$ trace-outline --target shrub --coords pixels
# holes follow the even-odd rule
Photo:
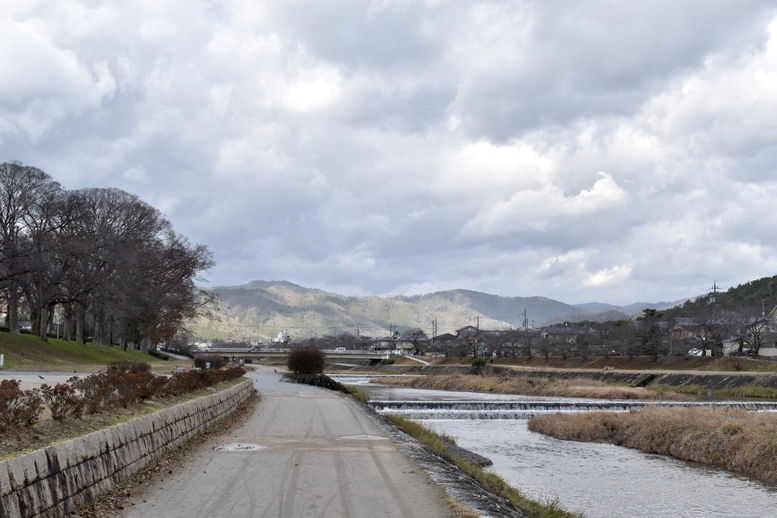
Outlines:
[[[115,377],[107,374],[110,372],[119,372],[110,370],[105,373],[92,374],[88,376],[74,380],[74,387],[79,390],[85,401],[85,406],[88,413],[92,414],[104,409],[110,408],[113,404],[116,394],[116,388],[114,384]]]
[[[24,391],[20,389],[18,380],[2,380],[0,383],[0,431],[5,431],[7,428],[20,425],[31,426],[40,414],[43,409],[42,400],[39,390],[35,389]]]
[[[146,362],[138,362],[126,361],[109,365],[109,370],[117,370],[120,372],[129,372],[133,373],[144,372],[150,372],[151,368],[150,364]]]
[[[288,366],[289,370],[297,374],[319,374],[323,373],[325,360],[325,356],[323,352],[311,346],[293,349],[289,354],[288,359]]]
[[[472,360],[472,368],[469,373],[475,375],[480,375],[484,373],[484,370],[488,362],[483,358],[476,358]]]
[[[109,383],[115,387],[116,391],[113,403],[125,408],[137,401],[144,401],[150,399],[156,391],[157,383],[155,380],[156,376],[149,372],[128,372],[108,371],[105,376],[109,378]]]
[[[245,370],[237,366],[230,366],[225,369],[201,371],[193,370],[174,374],[173,376],[167,379],[166,383],[160,386],[158,393],[164,396],[177,396],[203,388],[214,385],[220,382],[241,377],[245,374]]]
[[[201,383],[201,373],[208,371],[196,371],[192,370],[190,371],[176,373],[168,379],[167,383],[161,388],[161,395],[166,396],[178,396],[198,389],[204,387]]]
[[[339,392],[349,393],[346,387],[340,383],[323,374],[305,374],[301,373],[294,376],[294,380],[296,383],[316,386]]]
[[[40,389],[43,402],[49,407],[53,420],[61,420],[70,415],[78,418],[82,415],[85,403],[84,399],[79,395],[75,386],[68,383],[59,383],[52,387],[47,384],[42,385]]]
[[[53,419],[60,420],[68,416],[80,417],[85,411],[91,414],[117,406],[126,407],[137,402],[147,401],[155,396],[178,396],[225,381],[241,377],[246,371],[237,365],[222,369],[205,371],[194,370],[176,374],[172,377],[156,376],[144,368],[149,364],[128,362],[111,366],[106,372],[94,374],[82,378],[71,377],[66,384],[58,384],[54,386],[43,385],[40,390],[22,391],[17,380],[3,380],[0,384],[0,432],[12,425],[26,424],[31,425],[42,411],[44,401],[51,411]]]

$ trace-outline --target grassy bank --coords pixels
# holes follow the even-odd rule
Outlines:
[[[777,484],[777,417],[774,413],[751,413],[741,410],[727,409],[655,408],[627,413],[598,412],[579,414],[562,414],[539,416],[529,420],[529,429],[565,440],[604,442],[634,448],[649,453],[658,453],[684,460],[707,464],[719,467],[773,484]]]
[[[567,518],[579,516],[568,512],[561,508],[557,503],[542,504],[527,498],[497,475],[485,471],[475,464],[451,454],[444,442],[453,442],[449,437],[440,436],[419,423],[396,416],[386,416],[396,426],[421,442],[426,448],[446,461],[456,466],[463,472],[477,481],[490,492],[509,501],[516,507],[532,517],[541,518]]]
[[[0,332],[0,354],[4,355],[4,371],[50,371],[71,372],[83,366],[97,365],[103,367],[107,364],[128,361],[136,362],[141,361],[152,363],[164,363],[163,361],[136,350],[129,350],[125,351],[116,346],[101,346],[90,344],[84,344],[52,338],[45,342],[32,335],[17,335],[6,332]]]
[[[708,395],[716,398],[735,399],[746,399],[750,398],[761,399],[777,399],[777,389],[771,387],[755,386],[747,386],[731,387],[720,389],[710,390],[703,386],[699,385],[685,385],[673,386],[658,384],[647,387],[648,390],[661,393],[666,392],[673,392],[694,395]]]
[[[609,385],[603,382],[584,378],[572,379],[506,377],[496,375],[429,375],[416,377],[386,378],[380,379],[381,384],[418,388],[455,391],[563,397],[632,400],[677,400],[688,399],[676,393],[668,390],[653,392],[625,386]]]
[[[668,372],[687,371],[714,372],[752,372],[777,373],[777,362],[768,360],[739,357],[714,357],[676,356],[662,357],[655,361],[650,357],[638,356],[630,359],[625,356],[613,356],[608,358],[600,357],[590,357],[586,359],[578,357],[569,357],[565,359],[558,357],[551,357],[546,359],[541,357],[525,358],[498,358],[493,361],[494,366],[513,366],[537,368],[564,369],[584,369],[600,371],[606,366],[621,370],[658,371]],[[472,358],[441,358],[434,361],[435,365],[470,365]]]

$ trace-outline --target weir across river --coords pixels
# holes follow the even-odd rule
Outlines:
[[[684,402],[625,401],[497,401],[471,400],[444,401],[394,400],[373,400],[368,404],[379,413],[395,414],[412,419],[449,419],[453,420],[464,419],[526,419],[539,414],[562,412],[614,411],[619,412],[655,407],[735,408],[750,411],[777,411],[777,402],[746,402],[724,401]]]
[[[597,411],[625,411],[651,405],[661,406],[734,407],[757,411],[777,411],[773,402],[703,401],[691,403],[667,402],[619,401],[471,393],[403,388],[370,384],[367,377],[335,376],[342,383],[356,384],[371,397],[373,409],[381,413],[390,413],[421,422],[429,428],[454,438],[457,445],[492,460],[493,466],[487,469],[500,476],[526,496],[537,501],[554,501],[569,511],[582,513],[589,518],[608,518],[626,516],[630,518],[671,518],[772,517],[777,506],[777,488],[723,470],[609,444],[564,441],[528,430],[527,421],[532,415],[544,413]]]

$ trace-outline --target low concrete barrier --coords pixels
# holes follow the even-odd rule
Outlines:
[[[0,462],[0,518],[35,517],[59,517],[75,511],[78,505],[92,500],[101,493],[110,490],[119,482],[127,479],[151,461],[209,427],[230,414],[254,392],[252,380],[247,380],[227,390],[173,407],[74,439],[25,454]]]

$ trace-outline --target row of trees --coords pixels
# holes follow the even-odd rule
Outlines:
[[[756,312],[753,306],[722,307],[706,296],[680,307],[662,312],[655,309],[645,309],[639,317],[631,319],[572,322],[538,329],[486,330],[467,326],[454,335],[448,334],[432,339],[420,328],[413,328],[376,342],[369,337],[355,335],[348,333],[311,338],[305,344],[325,349],[344,348],[366,350],[376,346],[387,347],[386,342],[409,344],[416,355],[427,352],[444,353],[450,356],[496,357],[581,357],[585,359],[592,356],[649,356],[656,360],[661,356],[694,354],[724,356],[726,344],[731,344],[732,352],[742,354],[745,349],[757,355],[762,345],[777,340],[775,324],[762,308]]]
[[[744,354],[745,349],[757,355],[764,344],[773,343],[777,338],[774,322],[760,309],[756,312],[753,307],[720,307],[705,296],[691,304],[663,312],[655,309],[644,309],[640,317],[629,320],[589,321],[562,324],[534,331],[516,331],[483,333],[482,341],[499,355],[516,356],[578,356],[584,358],[591,356],[649,356],[656,360],[661,356],[695,354],[699,355],[724,356],[727,344],[733,354]]]
[[[102,188],[66,190],[42,170],[18,162],[0,163],[0,291],[5,303],[7,325],[11,332],[19,333],[20,307],[29,313],[33,331],[45,341],[57,318],[64,339],[84,342],[89,332],[95,344],[119,343],[126,347],[128,343],[138,344],[145,351],[153,344],[167,341],[208,302],[208,296],[194,285],[199,274],[213,266],[212,254],[205,245],[190,245],[157,210],[133,195],[118,189]]]

